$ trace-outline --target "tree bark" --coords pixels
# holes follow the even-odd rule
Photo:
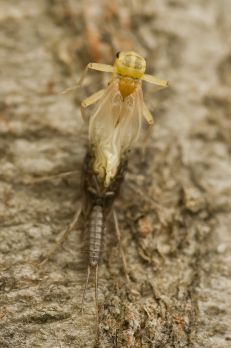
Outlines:
[[[230,254],[231,242],[229,227],[231,222],[230,211],[231,174],[230,77],[231,57],[230,53],[231,3],[226,0],[205,2],[201,0],[190,2],[164,0],[122,3],[116,1],[113,5],[102,0],[96,2],[54,0],[26,1],[0,0],[0,63],[1,69],[0,118],[0,292],[0,347],[162,347],[230,348],[231,300]],[[34,262],[47,254],[73,217],[81,201],[80,173],[87,146],[86,127],[80,118],[79,101],[83,99],[83,91],[77,90],[71,95],[61,95],[61,91],[71,86],[89,61],[100,61],[111,65],[117,50],[133,49],[146,57],[149,72],[155,71],[160,78],[170,80],[171,88],[156,95],[151,85],[144,88],[144,95],[150,110],[154,108],[157,116],[155,130],[146,145],[139,143],[130,156],[128,172],[120,197],[115,204],[119,219],[122,241],[131,281],[126,280],[112,219],[109,223],[104,256],[99,272],[99,337],[97,343],[95,329],[94,278],[90,279],[83,318],[80,314],[81,298],[87,270],[81,245],[83,237],[81,223],[69,236],[62,248],[40,269]],[[89,76],[84,95],[89,95],[106,84],[111,77],[93,73]],[[72,175],[65,175],[39,181],[39,178],[73,170]]]

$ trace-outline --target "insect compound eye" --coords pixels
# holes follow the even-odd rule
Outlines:
[[[116,53],[116,58],[119,58],[120,52],[120,51]]]

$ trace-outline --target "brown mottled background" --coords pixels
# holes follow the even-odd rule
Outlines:
[[[57,348],[76,347],[94,347],[95,327],[93,280],[87,292],[85,313],[82,321],[79,313],[81,297],[86,271],[85,266],[81,261],[81,230],[73,231],[62,249],[40,271],[31,263],[48,252],[61,232],[71,220],[80,200],[79,174],[87,142],[86,129],[81,120],[79,108],[79,101],[108,82],[109,74],[90,72],[83,90],[67,95],[59,94],[63,89],[73,85],[86,64],[90,61],[112,63],[116,52],[133,48],[147,59],[148,72],[171,81],[171,88],[155,95],[151,85],[144,85],[145,100],[155,115],[156,125],[155,130],[146,146],[137,145],[130,157],[129,168],[121,196],[116,205],[122,232],[122,244],[128,261],[131,285],[126,284],[112,222],[109,227],[104,258],[100,271],[100,337],[98,347],[164,347],[227,348],[231,346],[231,238],[230,234],[231,152],[231,18],[231,2],[227,0],[145,0],[141,1],[13,0],[0,0],[0,291],[0,348],[29,347]],[[72,175],[35,183],[34,179],[73,170],[78,171]]]

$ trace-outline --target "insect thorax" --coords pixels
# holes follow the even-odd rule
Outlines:
[[[141,83],[140,80],[129,77],[119,76],[119,78],[118,87],[123,98],[124,99],[131,94],[135,92],[135,90],[140,84]]]

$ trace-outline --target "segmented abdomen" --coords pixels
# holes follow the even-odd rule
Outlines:
[[[89,264],[90,266],[94,266],[98,265],[101,256],[102,246],[104,228],[104,224],[103,207],[100,205],[95,205],[93,207],[89,217],[88,229],[89,241]]]

